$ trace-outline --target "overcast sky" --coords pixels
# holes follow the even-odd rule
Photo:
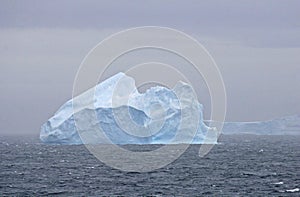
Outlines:
[[[100,41],[111,34],[130,27],[150,25],[171,27],[182,31],[198,39],[207,49],[213,57],[219,67],[224,79],[228,98],[227,121],[244,121],[265,120],[287,115],[300,113],[300,11],[300,1],[252,1],[149,1],[145,2],[137,1],[74,1],[9,1],[1,0],[0,5],[0,110],[0,132],[6,134],[38,134],[41,126],[64,102],[71,98],[74,77],[81,62],[87,53]],[[202,101],[204,105],[206,117],[209,117],[209,95],[203,95]]]

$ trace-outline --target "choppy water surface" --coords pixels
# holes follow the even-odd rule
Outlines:
[[[36,140],[22,138],[0,137],[1,158],[0,163],[1,170],[0,175],[0,195],[32,195],[36,196],[47,195],[75,196],[80,195],[96,196],[107,195],[124,195],[128,196],[143,195],[189,195],[193,196],[200,195],[218,195],[243,196],[247,195],[300,196],[300,136],[245,136],[223,136],[220,140],[220,144],[215,146],[205,158],[198,158],[199,145],[193,145],[177,160],[164,168],[148,173],[140,173],[124,172],[108,167],[100,162],[81,145],[73,146],[47,145],[41,144]],[[132,150],[148,150],[156,147],[152,145],[143,146],[131,145],[125,148]]]

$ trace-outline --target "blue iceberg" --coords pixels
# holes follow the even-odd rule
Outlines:
[[[187,84],[179,81],[174,88],[170,89],[160,86],[149,88],[145,93],[141,93],[136,89],[134,79],[123,73],[119,73],[100,83],[93,88],[66,102],[60,108],[41,128],[40,137],[41,141],[45,143],[64,144],[91,144],[89,143],[104,144],[110,143],[117,144],[167,144],[188,143],[199,144],[203,143],[207,132],[211,132],[216,131],[204,124],[202,111],[203,107],[193,95],[192,88]],[[211,142],[215,144],[216,140]]]

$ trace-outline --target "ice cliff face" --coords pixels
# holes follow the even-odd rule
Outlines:
[[[202,106],[193,96],[191,87],[186,84],[180,82],[171,90],[167,88],[159,86],[150,88],[146,92],[142,94],[137,91],[134,80],[123,73],[119,73],[106,80],[89,90],[62,105],[60,109],[41,127],[40,138],[43,143],[70,144],[93,143],[107,143],[106,136],[112,143],[119,144],[158,144],[181,143],[190,143],[201,144],[207,132],[212,130],[203,123]],[[179,135],[176,134],[180,131]]]

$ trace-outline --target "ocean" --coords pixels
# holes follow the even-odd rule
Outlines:
[[[107,166],[99,161],[88,151],[84,145],[47,145],[40,143],[37,137],[1,137],[0,144],[1,152],[0,168],[0,196],[111,196],[201,196],[205,195],[214,196],[300,196],[300,136],[269,136],[247,135],[223,135],[219,140],[219,144],[214,146],[212,150],[203,158],[198,157],[199,145],[191,145],[183,155],[172,163],[160,169],[148,173],[124,172]],[[159,145],[126,145],[127,149],[140,151],[152,149]]]

